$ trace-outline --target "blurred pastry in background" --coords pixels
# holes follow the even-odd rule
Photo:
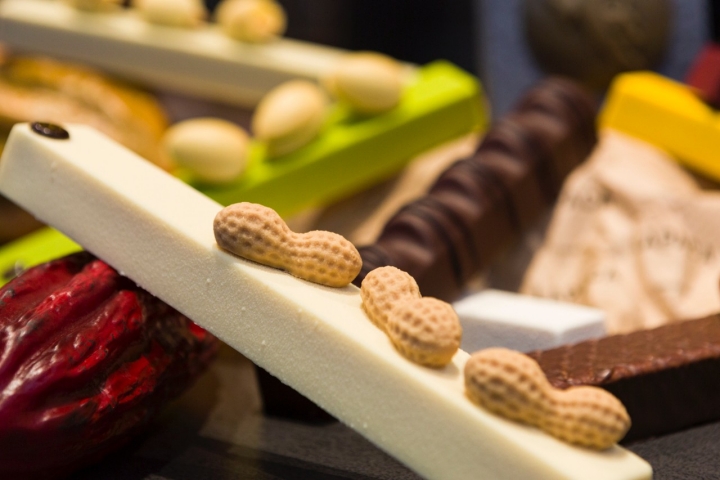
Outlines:
[[[614,76],[625,71],[650,69],[661,60],[666,51],[672,28],[673,11],[669,0],[625,0],[620,2],[612,0],[524,0],[524,21],[527,41],[536,60],[546,73],[570,76],[596,91],[604,91]]]
[[[168,123],[166,116],[161,107],[151,95],[109,79],[87,68],[38,57],[10,57],[0,68],[0,128],[7,132],[13,124],[18,122],[39,121],[54,123],[81,123],[94,127],[147,159],[164,167],[158,143]]]
[[[4,145],[6,137],[14,124],[20,122],[41,121],[53,123],[80,123],[94,127],[147,159],[166,169],[170,168],[165,156],[161,155],[159,142],[168,124],[165,113],[152,95],[110,79],[84,67],[72,65],[41,57],[3,56],[0,60],[0,146]],[[36,229],[41,224],[7,200],[0,198],[0,244]]]

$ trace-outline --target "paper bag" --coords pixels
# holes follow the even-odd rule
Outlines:
[[[598,145],[589,159],[569,177],[563,188],[544,243],[531,262],[521,289],[523,293],[590,305],[604,309],[608,315],[608,333],[619,333],[648,328],[674,321],[702,316],[720,310],[720,192],[701,189],[690,175],[661,150],[615,131],[607,130],[601,133]]]

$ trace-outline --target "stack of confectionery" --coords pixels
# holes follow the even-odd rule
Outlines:
[[[492,125],[473,156],[458,162],[442,173],[427,195],[403,207],[387,224],[375,243],[360,249],[363,260],[363,270],[357,280],[358,284],[370,270],[385,265],[393,265],[411,273],[425,294],[449,300],[457,298],[468,281],[529,229],[554,201],[564,177],[589,154],[595,143],[595,105],[593,97],[571,82],[557,78],[547,80],[526,93],[512,112]]]
[[[717,97],[712,51],[700,57],[685,85],[650,71],[689,29],[678,20],[689,7],[658,0],[622,3],[530,1],[480,6],[484,17],[513,14],[483,29],[483,89],[477,77],[430,52],[392,58],[402,40],[355,45],[353,32],[378,25],[360,5],[323,6],[323,23],[297,13],[317,8],[277,0],[55,0],[0,0],[0,38],[9,48],[0,65],[0,114],[6,139],[0,168],[0,399],[0,476],[10,478],[133,478],[248,477],[489,478],[646,478],[700,471],[672,451],[687,434],[701,453],[713,446],[691,429],[717,427],[719,390],[712,385],[720,353],[720,259],[716,151],[720,146],[713,106]],[[469,1],[416,13],[425,34],[460,35],[474,10]],[[491,266],[523,277],[519,293],[492,291]],[[297,25],[316,28],[314,39],[334,36],[347,50],[283,37]],[[406,36],[407,4],[397,12],[386,5],[387,18],[399,18],[396,37]],[[499,68],[494,60],[521,43],[512,64]],[[513,108],[490,115],[488,106],[511,96]],[[498,25],[510,26],[515,40],[498,42]],[[518,244],[533,246],[532,260],[519,259]],[[668,455],[683,468],[671,468],[656,459]],[[519,93],[519,79],[534,83]]]

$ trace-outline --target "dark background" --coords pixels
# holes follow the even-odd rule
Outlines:
[[[368,50],[379,51],[402,60],[422,64],[441,58],[447,59],[469,71],[476,71],[476,56],[473,32],[475,17],[473,0],[418,0],[279,0],[287,12],[288,24],[286,36],[351,50]],[[212,10],[220,0],[206,0]]]

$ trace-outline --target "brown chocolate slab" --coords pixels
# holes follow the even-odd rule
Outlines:
[[[601,387],[613,394],[624,404],[632,420],[632,426],[624,442],[677,431],[696,425],[720,419],[720,313],[703,318],[674,323],[653,329],[606,337],[528,354],[538,362],[553,386],[563,389],[576,385],[592,385]]]

